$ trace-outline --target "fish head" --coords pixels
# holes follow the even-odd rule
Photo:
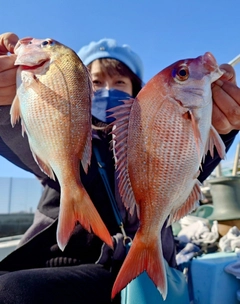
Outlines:
[[[180,105],[181,107],[191,109],[201,108],[206,106],[212,101],[211,84],[213,82],[220,78],[223,73],[219,68],[215,58],[210,52],[207,52],[203,55],[193,59],[189,59],[181,60],[173,64],[165,69],[160,73],[163,78],[162,79],[165,83],[165,93],[170,95],[169,97]]]
[[[42,39],[37,39],[29,37],[20,39],[15,47],[14,52],[17,56],[15,63],[15,65],[20,65],[26,69],[38,68],[45,65],[50,63],[51,61],[55,59],[56,55],[60,53],[56,51],[61,47],[60,43],[50,38]]]

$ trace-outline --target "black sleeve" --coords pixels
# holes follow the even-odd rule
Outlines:
[[[4,157],[6,159],[10,162],[19,167],[22,169],[34,174],[34,172],[24,164],[18,156],[7,146],[1,137],[0,138],[0,156]]]

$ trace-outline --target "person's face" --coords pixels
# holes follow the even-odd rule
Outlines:
[[[90,73],[91,73],[94,90],[105,89],[114,89],[122,91],[132,96],[133,91],[132,84],[132,83],[129,77],[123,76],[118,73],[116,73],[116,75],[111,76],[107,74],[102,72],[100,61],[96,60],[92,62],[91,67]]]

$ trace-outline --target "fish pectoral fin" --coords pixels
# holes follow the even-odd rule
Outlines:
[[[24,138],[24,133],[28,133],[27,132],[24,121],[23,122],[23,118],[21,121],[22,131],[22,135]]]
[[[209,137],[209,139],[207,144],[206,146],[205,153],[206,155],[209,149],[210,153],[210,155],[211,155],[213,159],[214,156],[214,146],[215,146],[219,155],[221,159],[224,159],[226,154],[225,147],[225,146],[220,136],[216,130],[212,125],[210,128]]]
[[[29,89],[30,86],[35,92],[35,93],[39,94],[40,92],[40,85],[39,87],[40,82],[36,75],[31,72],[24,71],[23,73],[22,71],[22,83],[25,89]]]
[[[12,127],[14,127],[17,122],[19,121],[20,117],[20,103],[17,93],[14,99],[10,110],[11,122]]]
[[[181,207],[176,210],[173,210],[173,213],[172,211],[168,220],[167,226],[168,226],[184,217],[185,216],[190,213],[195,209],[198,207],[198,201],[204,198],[203,197],[200,187],[201,184],[197,179],[196,182],[191,192],[186,201]]]
[[[197,150],[199,158],[201,161],[200,152],[200,145],[201,141],[202,141],[200,132],[197,120],[195,118],[194,113],[193,115],[192,111],[189,111],[191,121],[193,130],[194,137],[196,142]]]

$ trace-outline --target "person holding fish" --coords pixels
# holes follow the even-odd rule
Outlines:
[[[75,124],[68,124],[67,116],[62,103],[56,115],[57,103],[51,110],[51,117],[57,116],[63,127],[67,125],[74,135],[71,148],[75,171],[73,176],[84,189],[92,202],[91,212],[96,209],[100,216],[94,215],[98,222],[95,228],[81,214],[81,210],[72,215],[72,210],[79,210],[70,200],[71,191],[63,190],[72,178],[69,173],[58,166],[57,162],[51,162],[51,154],[46,147],[52,145],[51,141],[41,149],[37,136],[42,132],[51,137],[49,129],[53,128],[53,122],[49,123],[44,131],[32,132],[42,108],[38,108],[36,117],[32,123],[21,107],[23,97],[32,94],[32,100],[36,99],[35,108],[41,101],[37,100],[46,87],[51,89],[42,100],[46,100],[49,96],[55,100],[65,95],[63,83],[53,85],[41,76],[47,71],[56,72],[48,59],[54,54],[58,69],[64,70],[61,60],[57,57],[60,52],[68,55],[70,59],[74,58],[74,66],[78,65],[83,76],[79,76],[79,86],[85,81],[82,91],[86,90],[85,95],[75,97],[86,101],[84,116],[84,125],[89,126],[89,109],[87,105],[91,107],[93,129],[92,134],[92,146],[98,150],[104,163],[112,192],[115,193],[127,235],[133,238],[139,226],[138,214],[129,206],[130,211],[124,208],[121,198],[125,195],[123,187],[118,190],[111,146],[110,124],[114,121],[113,115],[117,116],[116,125],[119,125],[118,110],[107,112],[110,108],[123,106],[123,100],[130,100],[138,95],[140,99],[145,98],[142,90],[143,68],[140,58],[127,45],[119,46],[113,39],[103,39],[97,42],[92,42],[80,50],[78,54],[82,61],[89,69],[92,79],[94,93],[91,106],[88,76],[85,69],[74,55],[52,39],[41,40],[28,38],[18,41],[18,37],[11,33],[0,34],[0,154],[16,165],[35,174],[43,184],[45,189],[36,212],[33,224],[24,235],[18,248],[0,263],[0,303],[111,303],[112,286],[125,257],[125,249],[123,245],[123,236],[115,220],[108,194],[98,170],[98,165],[94,152],[89,159],[89,144],[88,133],[82,140],[86,143],[82,153],[73,149],[80,144],[74,138],[79,135],[79,130],[75,131]],[[212,124],[221,137],[228,151],[240,127],[240,90],[237,85],[235,73],[232,67],[226,64],[221,66],[221,70],[212,84],[213,105]],[[176,268],[174,239],[170,225],[166,228],[166,219],[161,230],[161,240],[163,255],[169,266]],[[197,178],[201,183],[206,179],[218,164],[224,154],[218,135],[214,133],[215,143],[219,154],[207,155]],[[31,47],[41,58],[41,62],[31,62],[28,67],[22,56],[31,52]],[[180,81],[184,78],[194,65],[196,61],[176,70]],[[216,64],[211,54],[207,53],[202,57],[206,67],[212,71]],[[191,110],[183,115],[186,121],[190,121],[197,136],[199,132]],[[16,122],[20,116],[29,138],[22,136],[21,126]],[[120,303],[119,293],[119,285],[114,292],[114,303]],[[78,155],[82,162],[79,176],[77,159],[74,155]],[[120,159],[121,147],[115,145],[116,156]],[[71,85],[72,97],[78,89]],[[62,165],[68,156],[66,152],[60,162]],[[18,82],[18,97],[16,100],[16,77]],[[49,108],[41,122],[48,119]],[[61,145],[70,145],[66,137]],[[75,184],[71,181],[70,189],[75,189]],[[161,291],[166,297],[166,290],[161,286]],[[81,119],[74,111],[75,120]],[[65,84],[67,75],[69,64],[65,74]],[[124,167],[124,163],[120,163],[119,167]],[[31,114],[35,115],[33,106]],[[71,161],[65,165],[69,168]],[[200,149],[202,144],[197,140]],[[105,230],[106,226],[111,238]],[[202,59],[197,64],[201,65]],[[54,80],[58,80],[56,74]],[[9,114],[11,107],[11,118]]]

